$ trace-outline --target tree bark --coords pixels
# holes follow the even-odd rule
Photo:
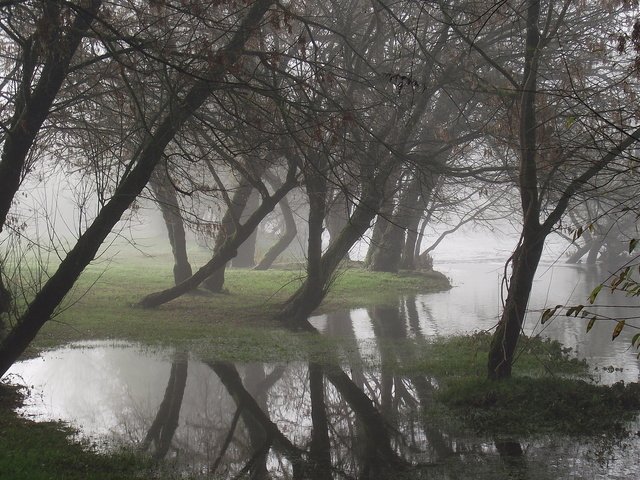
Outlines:
[[[247,178],[243,178],[238,186],[235,190],[227,209],[220,223],[220,227],[216,234],[213,252],[213,257],[217,256],[219,251],[226,242],[235,235],[242,214],[246,207],[253,188]],[[219,293],[223,290],[225,271],[227,262],[236,256],[240,243],[234,249],[231,257],[209,275],[202,283],[203,287],[214,293]],[[252,230],[246,238],[248,238],[253,234]],[[246,239],[241,242],[244,243]]]
[[[333,242],[337,238],[339,234],[346,225],[349,217],[349,209],[346,194],[341,190],[337,189],[334,193],[333,197],[328,207],[325,222],[327,230],[330,236],[330,242]]]
[[[189,262],[186,247],[186,235],[184,226],[184,222],[175,190],[168,177],[166,172],[159,172],[156,168],[150,180],[150,185],[156,198],[156,202],[160,209],[166,226],[174,260],[173,272],[175,285],[192,276],[192,268]]]
[[[319,306],[326,293],[328,285],[339,264],[354,244],[370,227],[371,222],[375,216],[381,201],[381,196],[373,193],[364,197],[356,207],[347,224],[340,234],[321,257],[316,267],[317,276],[311,280],[307,279],[291,297],[285,303],[278,317],[287,324],[295,327],[299,327],[304,325],[309,314]]]
[[[494,380],[510,378],[515,351],[523,323],[529,296],[548,230],[540,225],[540,202],[537,177],[536,98],[540,35],[538,29],[540,10],[540,0],[529,0],[527,8],[526,29],[525,58],[523,77],[524,81],[521,88],[519,137],[520,149],[519,184],[523,217],[523,228],[521,236],[521,243],[512,256],[513,267],[503,312],[497,328],[493,335],[488,358],[488,377]]]
[[[523,324],[527,305],[537,267],[542,253],[546,233],[541,230],[525,237],[513,256],[513,268],[509,283],[508,292],[501,318],[496,330],[493,335],[488,360],[488,375],[490,379],[501,379],[510,377],[515,351]]]
[[[382,240],[375,250],[371,258],[369,269],[373,271],[389,272],[396,273],[400,267],[401,257],[405,243],[405,234],[411,222],[413,216],[423,213],[416,207],[420,193],[420,179],[414,175],[407,183],[401,193],[396,210],[390,221],[386,222],[386,228],[382,236]]]
[[[248,238],[239,246],[237,255],[231,260],[231,265],[236,268],[251,268],[255,266],[255,254],[258,231],[257,227]],[[253,213],[258,206],[259,202],[259,194],[257,190],[253,189],[240,216],[240,221],[243,221]]]
[[[29,345],[43,325],[49,320],[55,309],[71,289],[82,272],[95,256],[100,246],[127,209],[147,184],[153,171],[168,144],[184,124],[207,99],[212,91],[212,82],[220,80],[231,66],[241,57],[245,43],[250,37],[273,2],[273,0],[257,0],[252,6],[228,44],[220,50],[219,55],[226,60],[213,63],[205,78],[197,80],[185,96],[159,123],[156,129],[141,146],[130,163],[134,165],[116,189],[112,197],[99,212],[95,220],[79,238],[76,244],[62,261],[59,266],[28,306],[16,325],[0,343],[0,377],[3,376]]]

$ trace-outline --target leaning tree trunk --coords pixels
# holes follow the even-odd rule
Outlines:
[[[265,254],[258,264],[253,268],[256,270],[268,270],[276,259],[285,251],[297,235],[297,228],[294,216],[286,197],[283,197],[279,204],[283,219],[284,219],[284,232],[278,240]]]
[[[221,221],[219,230],[217,232],[213,251],[215,257],[221,249],[223,244],[236,233],[237,226],[236,225],[246,207],[253,188],[248,180],[243,178],[235,191],[233,196]],[[208,276],[202,283],[203,287],[214,293],[218,293],[222,291],[224,283],[226,262]],[[240,246],[239,244],[234,250],[233,257],[226,259],[228,261],[235,257]],[[243,242],[250,237],[254,232],[252,231]]]
[[[175,285],[192,276],[192,268],[189,262],[186,247],[186,237],[183,219],[178,200],[175,190],[168,177],[166,172],[159,172],[156,168],[150,180],[150,185],[155,196],[166,226],[174,260],[173,272]]]
[[[513,256],[513,265],[503,312],[497,328],[493,335],[488,360],[488,375],[490,379],[501,379],[510,377],[517,344],[522,328],[533,281],[542,252],[546,235],[541,226],[523,236],[522,242],[516,250]]]
[[[278,317],[286,323],[295,327],[304,324],[309,314],[319,306],[325,295],[330,281],[339,264],[352,247],[370,227],[371,222],[375,216],[381,200],[381,195],[371,194],[362,199],[356,207],[347,224],[340,234],[321,257],[315,273],[316,277],[311,280],[307,279],[291,297],[285,303]]]

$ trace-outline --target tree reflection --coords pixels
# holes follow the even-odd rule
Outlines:
[[[152,457],[158,460],[166,457],[171,445],[172,440],[178,426],[179,417],[187,379],[188,355],[186,352],[177,352],[174,356],[168,383],[164,396],[154,420],[149,429],[142,443],[143,449],[152,452]]]

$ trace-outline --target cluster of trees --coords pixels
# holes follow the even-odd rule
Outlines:
[[[378,272],[417,267],[426,261],[421,245],[424,228],[444,209],[459,210],[466,222],[475,210],[488,218],[509,211],[519,216],[523,233],[514,253],[503,315],[495,335],[488,368],[490,378],[508,377],[533,278],[546,237],[560,226],[568,210],[635,176],[634,146],[640,135],[637,125],[635,52],[640,48],[633,1],[568,0],[395,2],[352,0],[345,2],[305,2],[189,0],[87,0],[65,1],[9,0],[0,2],[1,95],[0,232],[5,254],[0,258],[0,314],[7,329],[0,343],[0,375],[7,371],[57,309],[77,279],[140,196],[150,193],[163,213],[175,259],[174,286],[140,299],[140,305],[151,309],[202,285],[215,292],[223,287],[225,265],[243,249],[254,250],[256,229],[277,206],[286,218],[282,238],[259,265],[266,269],[296,233],[288,195],[306,196],[306,280],[281,309],[280,317],[290,326],[305,328],[307,315],[321,303],[338,265],[372,226],[367,265]],[[81,182],[74,243],[59,251],[60,261],[31,289],[19,288],[17,258],[7,246],[25,231],[19,200],[27,183],[54,172]],[[195,272],[186,255],[185,228],[192,227],[211,238],[212,258]],[[332,239],[323,247],[325,228]],[[212,222],[206,211],[219,211]]]

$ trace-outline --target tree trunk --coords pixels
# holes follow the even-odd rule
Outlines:
[[[286,197],[283,197],[279,204],[284,221],[284,232],[275,244],[267,251],[262,259],[254,269],[257,270],[268,270],[276,259],[283,253],[297,235],[297,228],[294,216]]]
[[[404,245],[401,256],[400,267],[407,270],[416,270],[415,254],[419,233],[418,229],[419,227],[420,221],[424,212],[417,209],[412,212],[407,228],[407,232]]]
[[[513,267],[507,297],[502,315],[496,330],[493,335],[488,358],[488,378],[496,380],[510,377],[515,350],[523,323],[530,292],[543,247],[548,228],[543,229],[540,224],[540,201],[538,188],[537,141],[536,98],[540,35],[538,29],[540,6],[540,0],[529,0],[527,6],[525,55],[523,76],[524,80],[520,92],[520,119],[519,132],[520,162],[518,175],[523,221],[521,242],[512,256]]]
[[[2,377],[28,346],[41,328],[50,318],[56,308],[71,289],[82,272],[95,256],[103,242],[127,209],[147,184],[151,175],[168,144],[184,124],[207,99],[211,93],[211,82],[221,78],[243,53],[244,44],[252,34],[273,2],[269,0],[257,0],[248,12],[238,30],[226,46],[219,51],[226,61],[213,63],[205,78],[196,81],[189,91],[158,124],[154,131],[142,145],[131,162],[132,167],[116,189],[111,198],[100,211],[94,221],[80,237],[56,270],[30,303],[16,325],[0,343],[0,377]]]
[[[237,225],[246,207],[253,188],[248,180],[243,178],[237,188],[236,188],[225,213],[220,223],[220,227],[216,234],[213,252],[214,256],[216,256],[225,242],[236,234]],[[202,282],[202,286],[213,293],[219,293],[223,290],[225,270],[227,262],[236,256],[240,244],[233,250],[233,256],[229,258],[214,271]],[[247,239],[253,234],[252,230],[247,237]]]
[[[341,190],[337,189],[334,193],[333,198],[328,207],[325,223],[330,236],[330,242],[333,242],[338,236],[347,223],[349,216],[349,209],[345,193]]]
[[[251,268],[255,266],[255,254],[258,231],[257,227],[250,236],[239,246],[237,255],[231,260],[231,265],[236,268]],[[259,192],[254,188],[247,201],[240,218],[241,222],[246,220],[257,208],[259,204]]]
[[[174,264],[173,271],[175,284],[178,284],[188,278],[192,275],[192,268],[188,260],[186,248],[186,237],[183,219],[175,190],[168,177],[166,172],[160,172],[156,169],[150,180],[150,185],[156,198],[156,202],[160,209],[166,226],[174,260]]]
[[[397,207],[391,221],[387,222],[386,228],[382,236],[382,241],[375,250],[371,258],[369,269],[373,271],[391,272],[396,273],[400,267],[401,257],[405,243],[405,234],[415,215],[421,215],[421,210],[417,208],[418,200],[420,193],[420,180],[416,175],[407,182],[400,195]]]
[[[296,184],[296,170],[294,166],[290,166],[287,179],[281,188],[272,195],[264,199],[258,208],[249,218],[245,224],[238,225],[233,235],[226,237],[211,259],[188,279],[177,285],[168,289],[148,295],[137,304],[144,308],[153,308],[168,302],[198,287],[202,282],[224,266],[236,254],[238,246],[249,236],[267,214],[272,211],[275,206]]]
[[[385,232],[388,227],[389,223],[388,219],[392,217],[394,203],[390,201],[385,201],[382,205],[376,219],[371,235],[369,246],[364,262],[364,266],[368,268],[370,267],[377,250],[382,247],[383,237]]]
[[[355,209],[349,221],[340,234],[322,256],[317,267],[317,276],[311,280],[307,279],[291,297],[285,303],[278,317],[286,323],[292,326],[303,326],[309,314],[319,306],[326,293],[328,285],[339,264],[354,244],[370,227],[371,222],[380,206],[381,196],[374,193],[362,199]]]
[[[386,221],[387,227],[382,236],[382,239],[373,252],[369,267],[370,271],[383,272],[390,272],[394,273],[398,271],[401,257],[402,246],[404,242],[405,230],[392,222]]]
[[[515,351],[524,320],[527,305],[537,267],[543,250],[546,233],[540,228],[524,238],[521,244],[516,250],[513,256],[513,267],[503,312],[497,328],[493,335],[488,360],[488,375],[490,379],[501,379],[510,377]]]

